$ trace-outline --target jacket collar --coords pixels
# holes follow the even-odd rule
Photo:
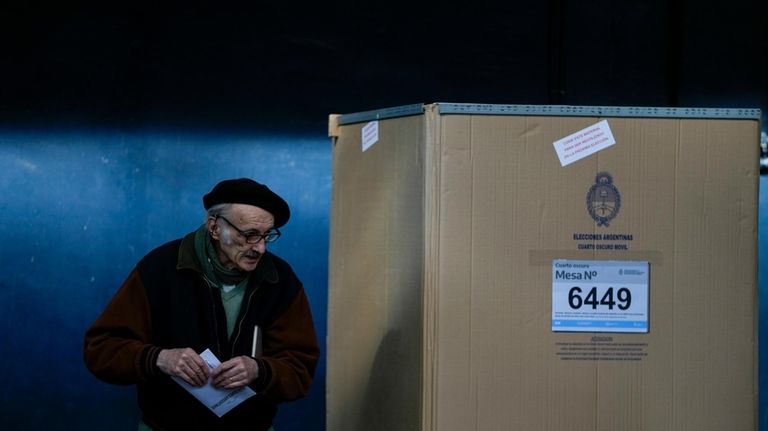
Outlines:
[[[194,240],[195,232],[191,232],[182,239],[179,250],[176,268],[179,270],[187,269],[195,271],[202,274],[201,266],[194,248]],[[273,284],[279,282],[279,277],[271,253],[267,251],[262,256],[256,268],[251,274],[249,283],[261,281],[263,280]]]

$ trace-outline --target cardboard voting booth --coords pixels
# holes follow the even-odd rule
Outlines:
[[[332,430],[537,430],[648,430],[754,430],[757,416],[756,303],[759,110],[493,105],[434,103],[331,116],[328,129],[333,141],[333,175],[327,355],[327,429]]]

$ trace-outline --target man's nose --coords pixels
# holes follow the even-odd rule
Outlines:
[[[263,254],[266,249],[266,244],[265,242],[262,238],[260,241],[256,243],[251,245],[251,249],[258,252]]]

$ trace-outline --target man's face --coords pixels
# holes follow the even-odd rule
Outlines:
[[[274,225],[274,218],[272,214],[258,207],[241,204],[233,204],[230,212],[217,219],[210,217],[206,223],[213,239],[217,241],[216,246],[221,264],[228,268],[236,268],[249,272],[254,270],[266,249],[266,242],[262,240],[255,244],[246,243],[246,239],[238,230],[247,233],[266,234]]]

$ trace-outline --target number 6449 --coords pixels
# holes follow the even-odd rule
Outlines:
[[[577,286],[571,288],[568,295],[569,306],[573,309],[579,309],[585,305],[589,305],[593,309],[597,309],[598,305],[607,306],[609,310],[613,310],[614,306],[618,307],[621,310],[627,310],[631,305],[631,291],[627,288],[619,288],[614,296],[614,288],[610,286],[598,301],[598,295],[597,288],[593,287],[588,291],[585,297],[582,297],[583,289]]]

